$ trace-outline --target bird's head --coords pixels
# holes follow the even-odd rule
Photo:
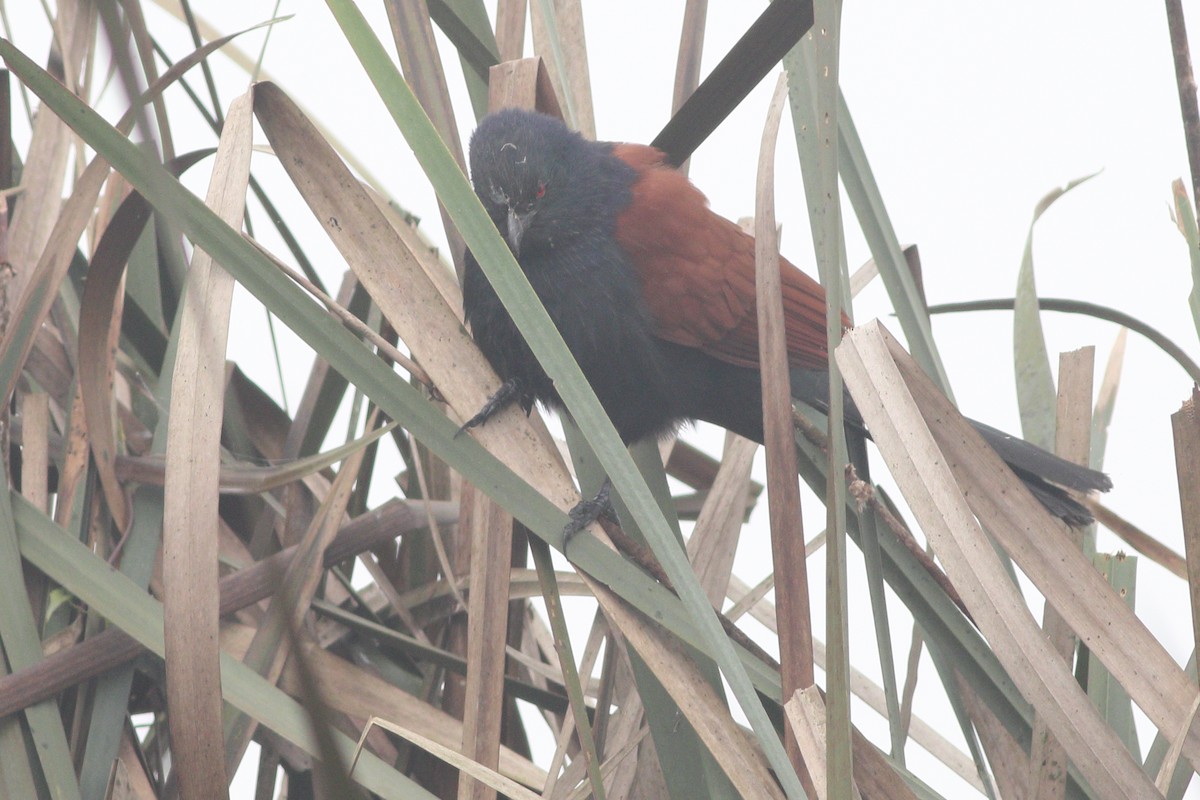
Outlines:
[[[568,184],[566,178],[573,151],[583,146],[584,140],[557,119],[537,112],[515,109],[506,109],[489,115],[481,121],[470,141],[470,161],[472,181],[477,195],[516,256],[552,245],[552,236],[559,230],[557,219],[564,210],[563,196]]]

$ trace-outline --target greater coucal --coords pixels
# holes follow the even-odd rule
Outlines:
[[[476,193],[506,241],[626,444],[666,434],[685,422],[703,419],[760,442],[763,438],[755,285],[755,241],[736,225],[711,211],[703,194],[654,147],[588,141],[555,118],[532,111],[506,109],[482,119],[470,142],[470,173]],[[510,403],[518,401],[527,413],[536,401],[563,411],[561,399],[471,254],[466,254],[463,289],[465,315],[478,346],[505,383],[497,394],[465,427],[476,426]],[[780,258],[786,337],[793,397],[820,409],[828,405],[825,293],[819,283]],[[1052,513],[1074,526],[1090,522],[1090,513],[1059,487],[1086,492],[1111,488],[1109,477],[1059,458],[1035,446],[978,422],[973,425]],[[858,411],[848,402],[845,414],[848,426],[864,428]]]

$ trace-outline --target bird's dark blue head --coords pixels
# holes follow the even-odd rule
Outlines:
[[[556,239],[564,239],[580,229],[580,221],[588,217],[584,195],[590,182],[585,172],[594,160],[589,151],[589,143],[558,119],[537,112],[506,108],[482,119],[471,139],[469,160],[474,188],[483,205],[518,257],[554,246]]]

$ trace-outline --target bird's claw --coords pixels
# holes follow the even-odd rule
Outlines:
[[[569,511],[569,521],[563,532],[563,545],[564,551],[574,536],[591,524],[604,517],[614,518],[615,515],[610,496],[611,488],[611,481],[606,478],[600,489],[593,498],[582,500]]]
[[[519,381],[513,378],[503,382],[498,390],[489,398],[481,409],[461,426],[455,434],[456,439],[470,429],[481,426],[521,397],[523,392]]]

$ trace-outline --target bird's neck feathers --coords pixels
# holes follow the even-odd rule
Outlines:
[[[613,155],[611,144],[579,140],[580,146],[565,163],[564,178],[552,205],[545,213],[547,232],[558,248],[595,236],[611,237],[617,218],[632,199],[632,186],[636,177],[632,169]]]

